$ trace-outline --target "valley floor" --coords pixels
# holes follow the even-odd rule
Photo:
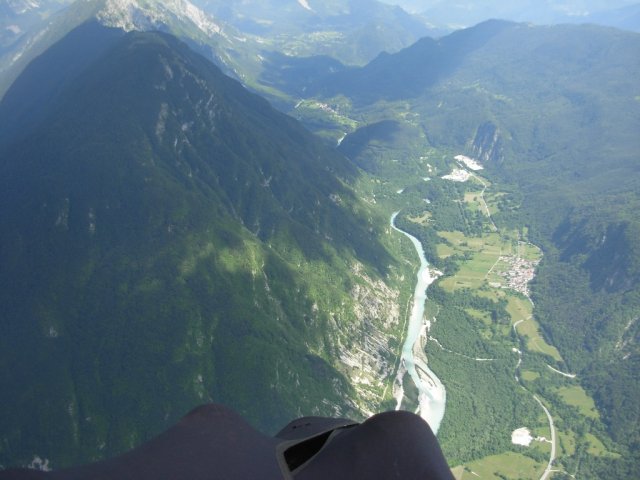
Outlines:
[[[460,414],[457,395],[465,395],[469,385],[460,386],[452,364],[473,361],[480,366],[506,362],[504,358],[493,358],[478,351],[498,352],[507,350],[512,352],[510,385],[503,379],[495,379],[498,383],[514,392],[523,391],[535,402],[520,420],[516,414],[511,420],[508,431],[503,428],[505,435],[524,426],[534,432],[530,446],[510,445],[506,438],[496,438],[488,441],[502,446],[502,452],[463,462],[453,469],[457,479],[486,478],[493,479],[508,478],[545,479],[574,474],[565,471],[563,460],[574,455],[581,444],[600,455],[613,455],[595,435],[577,432],[584,429],[579,426],[599,416],[593,402],[579,384],[580,379],[574,374],[563,371],[564,362],[558,350],[546,340],[535,318],[534,305],[529,296],[529,285],[542,258],[542,251],[528,241],[526,229],[498,228],[492,217],[500,208],[500,198],[507,193],[497,191],[490,181],[477,173],[466,171],[465,175],[441,176],[442,181],[466,182],[465,194],[449,200],[458,203],[465,216],[469,218],[479,211],[482,215],[482,232],[478,235],[455,230],[438,232],[439,242],[435,247],[439,262],[454,259],[458,270],[439,279],[436,283],[446,294],[462,296],[470,294],[503,306],[509,318],[495,319],[495,312],[472,306],[462,309],[472,323],[475,339],[464,339],[476,347],[465,350],[449,344],[461,341],[460,336],[471,334],[458,331],[453,338],[448,332],[456,327],[445,323],[451,321],[447,316],[426,319],[429,325],[434,322],[436,328],[428,329],[422,357],[441,379],[451,400],[447,405],[443,427],[452,429],[441,439],[446,453],[451,430],[464,435],[464,425],[457,424],[455,417]],[[421,201],[423,213],[406,216],[417,231],[434,223],[431,202]],[[397,199],[406,197],[411,185],[405,185],[386,194]],[[491,400],[477,395],[473,403]],[[415,207],[415,200],[408,200],[407,207]],[[448,363],[444,371],[437,368]]]

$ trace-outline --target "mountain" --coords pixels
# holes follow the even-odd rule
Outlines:
[[[616,26],[602,18],[604,22],[600,23],[599,19],[600,13],[612,10],[622,9],[636,3],[635,0],[618,0],[614,1],[596,0],[549,0],[545,1],[521,0],[506,2],[495,0],[486,0],[473,2],[467,1],[419,0],[388,0],[387,3],[399,5],[411,12],[416,13],[420,12],[432,24],[453,29],[469,27],[489,19],[499,19],[540,24],[583,23],[598,23],[603,25]]]
[[[387,197],[396,184],[400,196],[411,196],[418,203],[410,206],[404,226],[422,234],[429,261],[453,273],[476,259],[466,251],[447,265],[457,244],[469,249],[494,229],[519,232],[517,237],[542,247],[544,255],[532,285],[533,316],[539,321],[547,341],[558,347],[556,370],[574,372],[582,387],[594,401],[617,456],[566,453],[564,467],[568,472],[585,471],[597,478],[615,471],[621,479],[638,470],[639,406],[629,400],[639,396],[640,380],[637,369],[640,353],[637,316],[640,287],[637,209],[640,205],[638,166],[640,107],[637,79],[640,75],[640,35],[595,25],[564,25],[543,27],[500,21],[490,21],[439,39],[426,38],[393,55],[381,55],[364,67],[344,70],[316,81],[304,101],[339,109],[342,121],[333,125],[332,138],[341,141],[339,149],[366,170],[381,177]],[[434,172],[454,167],[445,160],[461,153],[482,162],[483,188],[464,185],[456,188],[433,181]],[[442,430],[445,452],[452,456],[463,450],[456,440],[470,427],[455,420],[465,412],[455,403],[455,413],[445,417]],[[491,212],[493,224],[480,230],[481,216],[473,209],[452,208],[482,197],[492,190],[495,201],[479,211]],[[537,392],[561,412],[565,406],[550,386],[538,381]],[[448,397],[462,399],[466,391],[459,381],[452,381],[459,390],[448,391]],[[456,307],[463,300],[444,296],[440,309]],[[318,121],[297,108],[296,113],[312,128]],[[489,284],[477,286],[480,297],[489,295]],[[580,421],[566,424],[574,436]],[[467,236],[464,244],[452,241],[456,234]],[[431,353],[429,359],[436,362],[438,353]],[[570,414],[559,413],[565,422]]]
[[[252,78],[259,69],[260,63],[254,50],[255,44],[241,37],[232,27],[222,24],[206,14],[187,0],[162,1],[158,0],[79,0],[45,19],[20,37],[0,59],[0,96],[4,94],[13,81],[31,61],[75,28],[88,21],[96,21],[107,27],[119,28],[125,31],[163,31],[176,35],[222,68],[227,73],[237,77],[246,76]]]
[[[77,26],[89,20],[96,20],[104,25],[125,30],[149,31],[158,30],[172,33],[246,85],[268,96],[272,101],[281,102],[284,89],[292,80],[282,85],[282,80],[273,81],[278,72],[287,72],[289,77],[307,69],[308,60],[300,57],[330,57],[340,70],[343,63],[364,64],[382,51],[397,51],[432,31],[419,19],[400,9],[372,0],[338,0],[316,4],[291,0],[285,5],[280,2],[231,2],[174,0],[167,2],[156,0],[79,0],[63,8],[62,2],[27,2],[23,10],[33,11],[33,18],[28,27],[14,24],[11,14],[7,18],[6,32],[9,36],[4,51],[0,51],[0,97],[30,61]]]
[[[360,415],[378,409],[395,361],[394,345],[377,341],[402,330],[397,309],[397,286],[387,277],[394,260],[379,240],[386,222],[355,196],[353,186],[360,173],[353,164],[207,61],[169,34],[126,32],[90,22],[75,29],[28,65],[0,103],[0,124],[17,126],[0,138],[0,404],[0,464],[10,466],[46,459],[53,468],[105,457],[128,449],[163,429],[194,405],[213,400],[230,405],[257,426],[268,431],[299,414]]]
[[[348,64],[365,64],[382,51],[396,51],[409,45],[422,36],[432,33],[422,21],[398,7],[393,7],[374,0],[334,0],[328,1],[306,0],[259,0],[241,1],[197,0],[197,5],[217,18],[221,18],[248,36],[257,38],[271,50],[295,57],[326,55]]]

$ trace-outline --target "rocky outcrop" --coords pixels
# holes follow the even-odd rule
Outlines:
[[[500,163],[503,159],[503,148],[502,137],[499,128],[491,122],[486,122],[478,127],[473,141],[471,147],[474,157],[484,163]]]
[[[397,353],[390,345],[389,339],[397,336],[400,314],[398,301],[399,291],[391,288],[379,279],[373,280],[364,270],[362,264],[355,264],[351,270],[359,281],[352,288],[350,293],[354,303],[353,311],[356,320],[338,345],[340,365],[337,367],[342,369],[350,380],[357,394],[356,403],[363,414],[369,415],[375,412],[383,399],[387,381],[393,374]]]

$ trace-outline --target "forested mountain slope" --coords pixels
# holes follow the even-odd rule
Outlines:
[[[226,402],[263,430],[273,430],[297,414],[360,414],[377,408],[377,385],[385,380],[387,351],[359,343],[385,329],[397,331],[396,293],[383,282],[393,259],[378,241],[381,222],[355,197],[351,185],[359,173],[354,164],[325,146],[292,119],[281,114],[176,39],[164,34],[126,33],[90,22],[75,30],[29,65],[0,103],[0,125],[16,125],[0,138],[0,389],[0,465],[26,465],[36,456],[50,460],[53,468],[104,457],[137,445],[202,401]],[[366,374],[371,391],[356,386],[340,357],[351,349],[364,355],[356,364],[383,362]],[[366,310],[360,300],[369,297]]]

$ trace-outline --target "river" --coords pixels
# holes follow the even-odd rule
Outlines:
[[[396,411],[400,408],[404,395],[403,385],[405,376],[407,372],[419,392],[419,414],[430,426],[434,433],[437,433],[444,415],[446,400],[446,391],[443,384],[427,365],[427,359],[422,346],[421,339],[427,335],[430,324],[424,322],[424,313],[427,289],[437,278],[437,274],[430,270],[421,243],[413,236],[395,226],[395,219],[399,212],[395,212],[391,217],[390,222],[391,227],[409,238],[417,251],[420,261],[420,267],[417,274],[417,280],[414,292],[411,314],[408,322],[407,333],[402,349],[400,363],[396,377],[394,390],[397,394],[396,398],[397,402]]]

